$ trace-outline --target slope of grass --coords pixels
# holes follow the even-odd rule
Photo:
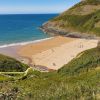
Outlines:
[[[67,28],[69,28],[73,30],[74,31],[76,31],[85,32],[89,34],[90,33],[95,34],[99,36],[100,36],[100,28],[98,27],[97,29],[95,26],[96,23],[100,21],[100,10],[99,10],[94,13],[87,15],[67,15],[65,14],[56,18],[51,21],[53,22],[60,23],[61,21],[61,24],[56,24],[60,26],[58,27],[61,28],[65,29],[65,27],[67,31]]]
[[[2,100],[4,98],[10,99],[13,98],[13,100],[17,99],[18,100],[99,100],[100,98],[100,48],[93,48],[95,49],[91,49],[81,53],[83,54],[79,56],[79,55],[68,64],[66,65],[62,68],[57,71],[45,73],[42,73],[38,71],[35,71],[30,68],[30,69],[26,71],[27,73],[28,74],[24,74],[20,79],[11,81],[2,81],[2,83],[0,83],[0,91]],[[5,86],[6,83],[6,88]]]
[[[80,6],[89,5],[99,5],[100,4],[100,0],[85,0],[81,2],[80,2],[71,8],[69,9],[73,9]]]
[[[68,76],[61,76],[60,74],[54,73],[48,73],[44,75],[40,74],[39,76],[35,75],[34,72],[29,76],[28,77],[18,81],[13,82],[9,81],[10,82],[4,82],[0,84],[0,86],[2,85],[2,87],[0,89],[3,95],[2,98],[7,97],[5,98],[10,98],[15,96],[14,100],[16,97],[19,100],[52,100],[81,100],[82,98],[86,100],[99,100],[98,97],[99,99],[98,95],[100,95],[100,86],[99,88],[100,80],[100,70],[95,70],[90,72],[76,76],[66,77]],[[6,84],[6,88],[1,84]],[[5,91],[4,93],[3,90],[5,90]],[[8,90],[7,92],[6,89]]]
[[[0,82],[5,81],[12,80],[12,78],[11,77],[6,75],[0,74]]]
[[[26,70],[29,66],[22,63],[14,59],[7,56],[1,55],[0,53],[0,72],[21,72]]]
[[[84,1],[83,1],[77,4],[57,17],[53,19],[52,19],[48,22],[45,24],[44,23],[43,29],[47,31],[45,32],[49,32],[47,30],[51,31],[50,30],[50,29],[53,30],[57,31],[56,30],[62,31],[63,28],[66,32],[66,34],[69,32],[77,32],[91,34],[95,35],[100,36],[100,27],[96,27],[96,22],[97,24],[100,20],[100,0],[86,0]],[[90,7],[89,9],[86,7],[90,6],[89,7],[91,6],[91,8],[93,11],[90,10],[89,12]],[[97,8],[95,7],[98,6]]]
[[[84,4],[91,4],[96,5],[100,4],[100,0],[85,0]]]
[[[100,48],[98,47],[90,50],[86,50],[88,51],[83,52],[81,56],[74,59],[69,63],[68,64],[63,66],[62,68],[58,70],[59,73],[68,74],[75,74],[75,75],[80,73],[87,72],[91,70],[93,70],[97,67],[100,67]]]

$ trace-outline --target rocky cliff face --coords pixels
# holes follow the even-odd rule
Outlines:
[[[43,31],[47,32],[45,33],[50,33],[64,35],[69,35],[70,32],[73,36],[80,36],[84,37],[84,34],[81,33],[87,33],[87,36],[91,36],[91,34],[94,36],[100,36],[100,0],[83,0],[71,8],[61,14],[57,17],[49,21],[42,26]],[[73,34],[71,33],[74,32]]]

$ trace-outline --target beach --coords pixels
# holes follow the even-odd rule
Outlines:
[[[64,37],[60,36],[57,36],[53,38],[48,40],[43,41],[38,43],[26,45],[20,48],[18,53],[19,53],[20,56],[27,57],[31,59],[32,60],[31,64],[35,66],[40,66],[38,65],[46,67],[50,69],[57,70],[69,62],[74,58],[80,53],[85,50],[89,49],[94,48],[97,46],[98,40],[81,39],[77,38]]]
[[[95,48],[97,46],[98,40],[87,39],[73,38],[60,36],[56,36],[51,38],[45,39],[44,39],[41,41],[25,43],[20,45],[21,44],[6,47],[2,48],[0,48],[0,53],[13,57],[20,61],[40,70],[57,70],[69,62],[74,58],[80,53],[88,49]]]
[[[44,71],[56,70],[60,68],[69,62],[74,58],[80,53],[85,50],[93,48],[97,46],[98,40],[88,39],[81,39],[79,33],[78,36],[80,38],[75,38],[73,33],[69,33],[71,37],[66,37],[69,35],[63,36],[56,36],[49,34],[44,33],[42,28],[42,31],[39,29],[42,24],[46,22],[50,19],[55,17],[59,15],[57,14],[39,14],[41,15],[35,14],[31,14],[33,15],[27,14],[29,15],[6,15],[0,16],[0,22],[5,22],[5,24],[0,26],[0,33],[2,33],[2,35],[0,37],[0,54],[3,54],[14,58],[22,62],[23,63],[27,64],[37,70]],[[57,29],[57,34],[59,33]],[[84,34],[81,35],[85,36]],[[17,20],[17,22],[14,21]],[[84,37],[82,38],[87,38],[85,37]],[[25,19],[22,18],[24,17]],[[9,23],[10,21],[10,25]],[[75,34],[76,36],[76,33]]]

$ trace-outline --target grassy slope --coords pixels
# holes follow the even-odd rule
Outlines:
[[[92,34],[96,34],[94,35],[100,36],[100,24],[99,27],[96,27],[96,25],[99,21],[100,23],[100,0],[86,0],[85,2],[81,2],[77,4],[71,8],[67,11],[66,11],[59,16],[53,19],[44,25],[44,27],[45,25],[48,30],[49,28],[49,23],[50,23],[50,27],[52,30],[51,26],[52,26],[54,31],[54,28],[60,30],[60,29],[64,29],[69,32],[82,32],[80,33],[84,32],[90,34],[90,33]],[[91,8],[92,10],[94,6],[98,6],[98,8],[94,8],[95,9],[94,12],[92,12],[88,14],[84,14],[84,13],[89,12],[88,8],[85,8],[83,7],[87,5],[91,5]],[[87,9],[88,10],[84,11],[83,10],[83,9]],[[51,23],[52,23],[54,24],[51,25]],[[83,12],[83,16],[82,13],[82,11]],[[79,13],[80,11],[80,15]]]
[[[79,54],[82,55],[78,57],[78,56],[69,63],[68,64],[63,66],[62,68],[58,70],[59,73],[68,74],[66,73],[70,74],[74,75],[72,74],[77,74],[85,72],[89,72],[88,71],[93,69],[97,67],[99,67],[100,69],[100,48],[99,47],[97,48],[91,49],[86,51],[81,54],[83,55]]]
[[[0,72],[18,72],[25,71],[28,67],[28,66],[22,63],[21,63],[18,61],[14,59],[7,56],[1,55],[0,53]]]
[[[95,49],[88,50],[79,55],[68,64],[66,65],[62,68],[55,72],[43,73],[41,73],[37,71],[33,71],[32,69],[28,70],[28,71],[27,75],[25,75],[18,80],[16,81],[13,80],[13,82],[8,80],[9,81],[2,81],[2,83],[0,83],[0,91],[2,95],[2,98],[9,98],[13,97],[14,99],[16,98],[20,100],[60,100],[99,100],[100,98],[100,48],[93,48]],[[6,88],[5,86],[6,84]]]

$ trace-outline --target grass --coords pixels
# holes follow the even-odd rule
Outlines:
[[[100,47],[99,47],[88,50],[87,50],[81,53],[75,58],[67,64],[57,71],[49,72],[43,72],[36,71],[26,65],[19,62],[12,58],[10,58],[6,56],[0,55],[0,72],[1,70],[0,77],[0,99],[3,100],[100,100]],[[66,13],[59,16],[52,20],[50,21],[54,22],[58,25],[59,25],[59,28],[65,28],[66,30],[66,27],[80,32],[85,32],[89,34],[95,34],[100,37],[100,29],[99,27],[95,27],[95,24],[99,22],[100,20],[100,10],[96,10],[95,12],[87,15],[74,15],[66,14]],[[100,1],[98,0],[86,0],[86,1],[79,3],[70,9],[69,10],[73,9],[79,6],[82,6],[88,4],[95,5],[99,5]],[[59,24],[57,24],[58,21]]]
[[[55,17],[57,18],[52,19],[52,22],[54,22],[58,23],[56,22],[60,23],[56,25],[59,25],[59,28],[62,28],[67,30],[67,28],[69,28],[75,31],[84,32],[90,34],[91,34],[91,33],[96,35],[99,36],[100,36],[100,28],[95,27],[95,24],[100,21],[100,10],[96,11],[95,13],[93,13],[86,15],[70,15],[64,14],[61,16]],[[54,27],[56,27],[55,25]]]
[[[9,76],[5,76],[7,75],[0,74],[0,82],[9,80],[13,79]]]
[[[69,10],[76,9],[74,8],[82,6],[87,5],[99,5],[100,4],[100,0],[85,0],[83,1],[78,3],[69,9]]]
[[[3,55],[0,54],[0,72],[21,72],[27,70],[27,69],[29,66],[22,63],[10,57]]]
[[[100,88],[98,87],[100,82],[100,70],[98,71],[94,71],[83,74],[76,77],[77,76],[68,77],[62,76],[56,73],[57,74],[53,74],[54,76],[50,75],[53,73],[49,73],[49,75],[43,76],[37,77],[34,76],[34,73],[27,77],[26,79],[17,81],[13,83],[11,81],[5,84],[9,86],[10,83],[10,87],[11,88],[7,87],[9,91],[5,93],[5,95],[8,94],[12,93],[12,90],[14,90],[15,86],[18,90],[17,97],[15,98],[23,100],[26,98],[26,100],[32,100],[30,99],[39,100],[71,100],[77,100],[77,99],[81,100],[81,98],[84,98],[85,100],[89,99],[92,100],[96,100],[93,98],[98,98],[95,96],[99,93],[100,94],[98,91],[100,91]],[[95,93],[94,95],[92,94]]]
[[[9,98],[9,99],[13,98],[13,100],[53,100],[93,100],[99,100],[100,90],[100,67],[99,69],[100,63],[100,48],[93,48],[95,49],[91,49],[81,53],[83,54],[75,58],[69,63],[62,68],[57,71],[49,72],[41,73],[43,72],[36,71],[31,68],[30,68],[18,79],[6,81],[5,80],[0,83],[0,91],[2,95],[2,98]],[[5,86],[6,83],[6,88]]]
[[[81,12],[85,13],[83,9],[82,12],[80,8],[81,6],[90,5],[91,5],[92,8],[92,5],[100,5],[100,0],[87,0],[83,2],[81,2],[79,3],[74,6],[67,11],[66,11],[57,17],[53,19],[52,18],[50,22],[53,23],[53,27],[52,28],[56,30],[57,29],[59,30],[63,29],[67,31],[66,34],[71,31],[76,32],[91,34],[98,36],[100,36],[100,27],[97,27],[95,26],[97,22],[98,23],[100,20],[100,9],[95,9],[95,11],[91,13],[83,15],[81,14],[76,14],[79,13],[79,8],[81,13],[83,13]],[[74,9],[76,9],[74,13],[72,15],[71,12],[73,12]],[[49,29],[49,23],[46,24],[48,24],[46,28]],[[89,10],[88,11],[89,13]],[[51,26],[50,27],[51,29]],[[59,29],[58,28],[59,26]]]
[[[68,74],[73,74],[71,75],[76,74],[74,75],[84,72],[89,72],[87,71],[92,70],[97,67],[100,66],[100,56],[99,51],[100,53],[100,48],[93,48],[95,49],[88,50],[83,53],[80,57],[74,59],[69,63],[68,64],[63,66],[62,68],[58,70],[59,73]]]

